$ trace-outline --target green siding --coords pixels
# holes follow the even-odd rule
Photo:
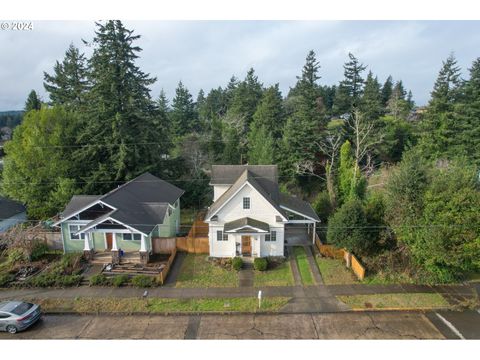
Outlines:
[[[105,244],[105,237],[104,233],[96,232],[98,233],[92,233],[94,242],[94,249],[97,251],[105,250],[106,249]]]
[[[71,240],[69,234],[68,223],[63,223],[61,227],[63,239],[64,247],[64,252],[74,252],[83,251],[84,247],[84,241],[82,240]]]
[[[141,241],[129,240],[124,241],[123,239],[123,235],[121,234],[116,234],[117,246],[120,250],[121,249],[126,252],[135,251],[140,251]]]
[[[176,226],[177,224],[177,220],[179,224],[180,218],[180,205],[173,210],[173,211],[171,215],[169,216],[167,211],[167,213],[164,222],[164,223],[159,225],[158,236],[161,237],[173,237],[175,236],[177,232]]]

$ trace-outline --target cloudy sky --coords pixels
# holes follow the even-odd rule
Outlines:
[[[325,84],[336,84],[343,76],[342,64],[346,61],[348,52],[352,52],[377,75],[382,83],[390,73],[394,79],[402,79],[406,88],[412,90],[415,101],[421,105],[426,103],[442,61],[453,51],[465,74],[472,61],[480,55],[480,21],[319,21],[315,22],[295,21],[125,21],[126,26],[142,36],[137,44],[144,49],[138,62],[142,70],[159,79],[152,87],[152,96],[156,98],[162,87],[171,99],[179,79],[183,82],[195,96],[201,88],[207,91],[213,87],[224,86],[232,75],[243,78],[250,67],[254,67],[261,81],[266,85],[279,83],[284,96],[301,71],[307,52],[312,48],[316,53],[321,65],[321,82]],[[42,85],[43,71],[51,72],[56,59],[62,59],[67,46],[72,42],[89,55],[92,49],[84,47],[81,39],[92,40],[95,25],[92,21],[35,21],[33,31],[0,31],[0,111],[21,109],[30,90],[36,89],[44,100],[48,99]]]

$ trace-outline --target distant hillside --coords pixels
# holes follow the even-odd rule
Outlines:
[[[21,123],[23,115],[23,111],[0,111],[0,128],[4,127],[8,127],[12,129],[14,128]]]

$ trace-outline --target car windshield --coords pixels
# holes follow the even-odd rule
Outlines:
[[[23,314],[33,307],[34,305],[30,303],[21,303],[13,309],[10,312],[16,315],[21,315]]]

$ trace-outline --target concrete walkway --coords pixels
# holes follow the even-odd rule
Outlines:
[[[251,263],[245,262],[242,269],[238,272],[238,275],[239,287],[243,288],[246,287],[253,287],[254,283],[254,275],[253,266]]]
[[[167,276],[166,283],[165,281],[165,286],[171,286],[169,287],[175,286],[176,281],[178,276],[180,272],[181,267],[186,256],[186,252],[177,252],[177,254],[174,260],[173,266],[171,268]]]

